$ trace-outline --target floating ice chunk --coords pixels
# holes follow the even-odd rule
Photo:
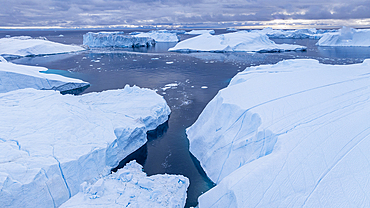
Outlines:
[[[369,72],[370,60],[365,60],[363,64],[345,65],[324,65],[315,60],[287,60],[274,65],[268,65],[248,68],[234,77],[227,88],[220,90],[214,99],[208,104],[195,123],[186,131],[190,142],[190,151],[197,157],[208,176],[219,185],[199,197],[199,207],[367,207],[370,203],[368,177],[370,171],[369,154],[368,148],[370,144],[370,125],[368,121],[370,116],[370,76]]]
[[[322,38],[318,41],[316,45],[321,46],[360,46],[369,47],[370,45],[370,30],[368,29],[357,30],[352,28],[343,27],[343,28],[339,30],[339,32],[334,33],[330,33],[324,34]]]
[[[175,62],[166,62],[166,64],[173,64]]]
[[[167,89],[174,88],[180,85],[178,84],[180,83],[169,83],[171,84],[166,84],[165,87],[161,88],[163,91],[166,91]]]
[[[41,73],[40,72],[49,70],[43,67],[28,66],[15,64],[8,62],[0,56],[0,93],[8,92],[19,89],[30,88],[47,90],[51,90],[50,89],[59,91],[63,93],[78,94],[76,93],[81,92],[85,89],[90,86],[90,84],[78,79],[68,78],[60,75]]]
[[[85,94],[80,96],[64,95],[54,91],[46,90],[24,89],[0,94],[0,195],[0,205],[6,207],[57,207],[79,191],[80,184],[84,182],[94,183],[100,175],[107,175],[112,167],[116,167],[120,161],[146,143],[146,132],[155,128],[166,121],[170,112],[165,100],[152,90],[126,86],[124,89]]]
[[[151,31],[146,33],[142,32],[139,33],[134,35],[136,37],[145,37],[153,39],[157,42],[178,42],[179,40],[176,33],[169,32],[166,30],[154,30],[156,31]]]
[[[218,35],[205,34],[181,41],[172,48],[169,49],[169,51],[187,52],[197,52],[201,51],[218,52],[246,51],[259,52],[273,52],[299,50],[304,50],[307,48],[304,46],[285,44],[277,44],[270,40],[266,35],[258,33],[254,33],[243,31],[239,32],[230,33]]]
[[[103,32],[95,33],[89,32],[83,35],[83,44],[93,48],[96,47],[124,47],[122,48],[129,47],[146,47],[155,45],[155,41],[153,38],[145,37],[138,37],[130,35],[124,35],[120,32]]]
[[[225,31],[230,31],[234,32],[239,31],[235,28],[230,27],[225,29],[227,30]]]
[[[207,89],[209,87],[205,86],[201,86],[202,89]]]
[[[213,30],[193,30],[189,32],[185,32],[185,34],[191,35],[195,35],[208,34],[215,34],[215,31]]]
[[[119,207],[146,207],[150,208],[169,207],[184,207],[186,200],[186,191],[190,181],[186,177],[179,175],[173,175],[163,174],[153,175],[148,178],[142,170],[142,166],[135,161],[132,161],[123,168],[112,174],[101,178],[93,184],[89,185],[85,183],[81,186],[81,191],[62,205],[61,208],[70,208],[74,207],[78,208]]]
[[[63,44],[49,41],[43,38],[32,38],[28,36],[18,36],[20,37],[2,38],[0,40],[0,55],[23,56],[27,56],[44,55],[51,54],[66,53],[79,51],[86,50],[79,46]]]

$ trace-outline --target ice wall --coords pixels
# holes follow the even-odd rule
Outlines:
[[[116,47],[120,48],[131,47],[146,47],[155,45],[155,41],[153,38],[147,37],[138,37],[131,35],[124,35],[120,33],[103,32],[95,33],[89,32],[83,35],[83,45],[86,45],[93,48],[98,47]]]
[[[358,30],[351,28],[343,27],[343,28],[339,30],[339,32],[334,33],[330,33],[324,34],[324,36],[318,41],[316,45],[321,46],[358,46],[369,47],[370,45],[370,30],[368,29],[358,29]]]
[[[228,87],[220,91],[206,107],[193,126],[187,129],[191,152],[197,157],[208,176],[218,185],[199,197],[199,208],[212,207],[370,207],[368,175],[370,171],[370,152],[366,149],[370,144],[370,125],[368,121],[370,114],[370,77],[369,73],[370,59],[361,64],[345,65],[324,65],[315,60],[287,60],[274,65],[268,65],[248,68],[234,77]]]

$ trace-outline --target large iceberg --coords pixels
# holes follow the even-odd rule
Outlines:
[[[78,79],[68,78],[60,75],[41,73],[43,71],[47,71],[47,69],[43,67],[39,67],[22,65],[15,64],[8,62],[2,57],[0,55],[0,93],[7,92],[19,89],[30,88],[48,90],[58,90],[63,94],[67,93],[72,94],[77,94],[85,89],[90,86],[90,84]]]
[[[146,131],[154,129],[168,119],[170,110],[164,99],[152,90],[126,86],[124,89],[85,94],[80,96],[64,95],[54,91],[47,90],[23,89],[0,94],[0,204],[4,207],[57,207],[79,192],[80,185],[84,182],[93,183],[102,175],[108,175],[113,167],[117,166],[121,160],[145,144],[147,140]]]
[[[120,48],[131,47],[147,47],[155,45],[155,41],[153,38],[147,37],[137,37],[133,35],[124,35],[123,33],[119,32],[99,32],[95,33],[91,32],[89,32],[83,35],[83,44],[92,48],[101,47],[116,47]]]
[[[370,145],[370,76],[369,72],[370,60],[365,60],[362,64],[346,65],[324,65],[315,60],[286,60],[274,65],[268,65],[248,68],[234,77],[227,88],[220,90],[214,99],[208,104],[195,123],[186,131],[190,142],[190,151],[197,157],[206,173],[218,185],[199,197],[199,208],[212,207],[370,207],[370,184],[368,179],[370,171],[370,153],[367,149]]]
[[[136,34],[132,36],[137,37],[145,37],[150,38],[155,40],[155,42],[178,42],[179,40],[178,36],[177,35],[177,31],[159,30],[153,30],[155,31],[145,32],[139,32]]]
[[[339,30],[339,32],[332,33],[328,33],[324,34],[322,38],[318,41],[316,45],[321,46],[364,46],[369,47],[370,45],[370,30],[368,29],[359,29],[357,30],[352,28],[344,27],[343,28]]]
[[[215,34],[215,31],[213,30],[190,30],[192,31],[186,32],[183,34],[191,35],[195,35],[210,34]]]
[[[203,51],[214,52],[228,52],[237,51],[260,52],[274,52],[285,51],[302,50],[306,50],[305,46],[286,44],[277,44],[269,39],[265,34],[255,33],[244,31],[230,33],[218,35],[212,35],[208,33],[191,38],[180,42],[172,48],[169,49],[169,51],[187,52],[199,52]]]
[[[91,208],[136,207],[159,208],[167,207],[170,208],[181,208],[185,206],[186,198],[186,192],[189,185],[189,181],[186,177],[179,175],[171,175],[163,174],[153,175],[148,178],[142,170],[142,166],[135,161],[132,161],[122,168],[117,171],[117,172],[99,179],[94,184],[82,183],[80,192],[63,204],[62,203],[61,208]]]
[[[27,36],[17,36],[19,37],[3,38],[0,39],[0,55],[15,56],[30,56],[41,55],[54,54],[74,52],[85,50],[85,49],[79,46],[73,45],[68,45],[49,41],[44,38],[34,38]]]
[[[252,32],[260,33],[262,34],[266,34],[269,38],[288,39],[319,39],[326,33],[331,33],[336,31],[334,30],[321,30],[323,29],[318,30],[314,28],[305,29],[289,30],[283,30],[279,29],[277,30],[269,27],[261,30],[252,30]]]

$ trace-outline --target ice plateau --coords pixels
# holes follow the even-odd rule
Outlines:
[[[29,66],[23,65],[15,64],[8,62],[2,57],[0,55],[0,93],[3,93],[19,89],[30,88],[46,90],[57,90],[62,93],[66,93],[75,94],[85,89],[90,86],[90,84],[81,80],[77,79],[69,78],[62,76],[53,74],[49,74],[41,73],[42,71],[46,71],[49,69],[42,67]]]
[[[91,32],[89,32],[83,35],[83,44],[92,48],[109,47],[125,48],[126,47],[146,47],[155,45],[155,41],[153,38],[147,37],[137,37],[134,35],[125,35],[121,32],[99,32],[95,33]]]
[[[218,35],[212,35],[208,33],[203,34],[180,42],[173,47],[169,49],[169,51],[188,52],[231,52],[235,51],[260,52],[274,52],[285,51],[302,50],[306,50],[305,46],[286,44],[277,44],[269,39],[265,34],[255,33],[244,31],[236,32]]]
[[[80,192],[63,204],[62,203],[61,208],[104,208],[108,207],[113,208],[130,207],[167,208],[181,208],[185,206],[186,198],[186,192],[189,185],[189,181],[186,177],[179,175],[171,175],[163,174],[153,175],[148,178],[142,170],[142,166],[135,161],[132,161],[115,173],[100,178],[93,184],[89,184],[86,182],[82,183]]]
[[[344,27],[337,32],[333,33],[328,33],[324,34],[322,38],[318,41],[316,45],[321,46],[360,46],[369,47],[370,45],[370,30],[368,29],[356,29],[345,27]]]
[[[284,60],[276,64],[248,68],[234,77],[227,88],[220,90],[213,100],[208,104],[195,123],[186,130],[190,143],[190,151],[197,157],[206,173],[218,185],[199,197],[199,208],[214,207],[370,207],[370,184],[368,178],[370,171],[370,153],[367,149],[370,145],[370,59],[360,64],[346,65],[324,65],[315,60]]]
[[[54,91],[48,90],[23,89],[0,94],[0,160],[0,203],[2,207],[53,207],[57,207],[79,192],[80,184],[84,182],[92,184],[101,176],[108,175],[112,167],[116,167],[120,161],[147,142],[146,131],[154,129],[168,119],[170,110],[164,99],[152,90],[135,87],[125,86],[124,89],[85,94],[80,96],[64,95]]]
[[[27,36],[17,36],[19,37],[0,38],[0,55],[7,56],[27,56],[46,55],[63,53],[67,53],[81,51],[86,49],[79,46],[73,45],[68,45],[49,41],[44,38],[34,38]]]

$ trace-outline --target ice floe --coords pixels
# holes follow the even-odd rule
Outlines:
[[[122,207],[137,207],[160,208],[166,207],[171,208],[181,208],[185,206],[186,198],[186,192],[189,185],[189,181],[186,177],[179,175],[173,175],[163,174],[153,175],[148,177],[142,170],[142,166],[135,161],[130,161],[125,167],[110,175],[102,177],[93,184],[89,184],[86,182],[82,183],[80,192],[63,204],[62,204],[61,208],[84,208],[82,207],[91,208]]]
[[[370,145],[370,75],[369,71],[370,59],[360,64],[346,65],[324,65],[315,60],[286,60],[274,65],[267,65],[248,68],[234,77],[227,88],[220,90],[214,99],[208,104],[195,123],[186,131],[190,142],[190,151],[197,157],[206,173],[218,185],[199,197],[199,208],[214,207],[366,207],[370,206],[368,177],[370,170],[370,153],[367,149]]]
[[[126,47],[146,47],[155,45],[155,41],[153,38],[147,37],[137,37],[133,35],[124,35],[123,32],[99,32],[95,33],[91,32],[89,32],[83,35],[83,44],[92,48],[109,47],[125,48]]]
[[[230,33],[219,35],[212,35],[208,33],[191,38],[180,42],[172,48],[169,49],[169,51],[187,52],[200,52],[204,51],[213,52],[227,52],[238,51],[261,52],[272,52],[287,51],[300,50],[304,50],[307,48],[305,46],[286,44],[277,44],[269,39],[265,34],[255,33],[244,31]]]
[[[42,71],[46,71],[49,69],[42,67],[29,66],[23,65],[15,64],[8,62],[2,57],[0,55],[0,93],[8,92],[19,89],[30,88],[48,90],[57,90],[63,93],[77,94],[85,89],[90,86],[90,84],[78,79],[68,78],[60,75],[41,73]]]
[[[108,175],[113,167],[117,166],[121,160],[147,142],[146,131],[154,129],[167,120],[170,112],[165,100],[152,90],[126,86],[124,89],[85,94],[80,96],[62,95],[58,92],[47,90],[23,89],[0,94],[0,160],[0,204],[5,207],[58,207],[72,196],[78,193],[81,183],[86,182],[92,184],[101,176]]]
[[[370,30],[368,29],[356,29],[345,27],[344,27],[337,32],[324,34],[322,38],[318,41],[316,45],[321,46],[360,46],[369,47],[370,45]]]
[[[72,45],[68,45],[49,41],[44,38],[34,38],[27,36],[17,36],[19,37],[1,38],[0,41],[0,55],[7,56],[27,56],[46,55],[53,54],[66,53],[79,51],[86,50],[80,46]]]

